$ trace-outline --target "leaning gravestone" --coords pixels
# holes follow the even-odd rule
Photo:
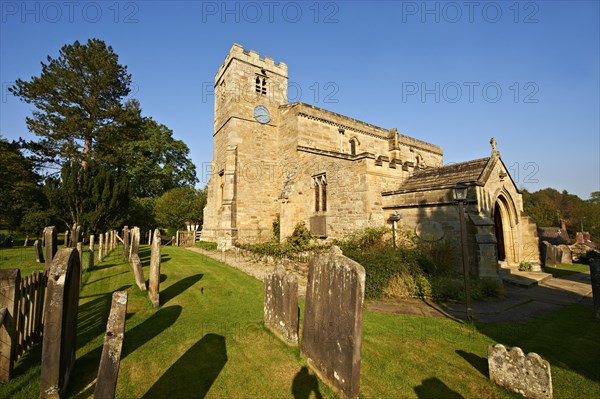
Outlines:
[[[591,258],[590,261],[590,275],[592,288],[593,302],[594,309],[596,318],[600,319],[600,259]]]
[[[44,229],[44,238],[45,254],[45,258],[46,272],[49,272],[53,259],[57,251],[58,246],[57,245],[57,232],[55,226],[49,226]]]
[[[490,379],[497,384],[504,387],[509,390],[516,392],[527,398],[540,399],[551,399],[553,394],[550,364],[536,353],[530,353],[526,355],[519,347],[513,347],[509,352],[502,344],[497,344],[488,346],[488,362]]]
[[[150,271],[148,292],[149,298],[152,303],[154,307],[158,307],[160,303],[159,298],[160,272],[161,250],[160,244],[161,246],[160,232],[157,228],[154,233],[154,238],[152,241],[151,252]]]
[[[288,344],[294,346],[298,346],[298,329],[299,325],[298,314],[298,284],[296,276],[292,273],[287,273],[283,265],[278,263],[275,270],[266,274],[264,281],[264,318],[265,326],[276,335],[283,339]]]
[[[96,383],[94,398],[102,399],[115,397],[115,391],[117,383],[120,361],[122,345],[124,337],[128,296],[126,291],[118,291],[113,293],[110,313],[108,319],[101,358]]]
[[[309,271],[302,338],[302,353],[308,358],[308,362],[323,379],[346,398],[357,398],[359,393],[362,334],[362,309],[364,300],[365,280],[365,269],[356,262],[344,256],[339,248],[335,246],[327,253],[319,255],[309,261]]]
[[[124,226],[123,233],[122,231],[123,237],[124,255],[122,255],[126,258],[128,258],[129,254],[129,250],[130,232],[128,226]]]
[[[129,260],[135,277],[136,284],[141,291],[146,291],[146,286],[142,268],[141,261],[139,257],[138,252],[140,237],[139,227],[133,227],[131,233],[131,239],[130,256]]]
[[[54,258],[49,272],[44,309],[44,331],[42,349],[40,392],[40,398],[54,398],[61,397],[65,392],[75,360],[78,306],[80,282],[80,272],[81,266],[76,248],[67,248],[59,251]]]
[[[35,240],[34,244],[34,248],[36,260],[37,263],[45,263],[43,251],[42,242],[39,240]]]

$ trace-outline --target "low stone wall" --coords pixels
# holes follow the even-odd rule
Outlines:
[[[537,354],[532,352],[526,355],[519,347],[514,347],[509,351],[501,344],[488,346],[488,360],[490,379],[497,384],[502,386],[507,389],[518,393],[527,398],[540,399],[550,399],[553,397],[551,373],[549,362],[543,359]]]

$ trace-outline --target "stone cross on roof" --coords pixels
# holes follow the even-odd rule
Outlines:
[[[494,137],[492,137],[490,141],[490,142],[492,149],[492,156],[499,156],[500,154],[496,147],[497,143]]]

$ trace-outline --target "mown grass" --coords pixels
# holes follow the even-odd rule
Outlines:
[[[574,274],[582,272],[588,272],[590,269],[589,265],[583,264],[578,264],[561,264],[555,267],[545,267],[544,272],[552,274],[552,276],[556,278]]]
[[[129,292],[128,315],[117,392],[117,398],[209,397],[214,398],[315,398],[315,390],[324,397],[336,397],[327,386],[301,371],[305,364],[297,349],[287,347],[264,329],[262,323],[263,287],[261,282],[221,263],[184,249],[163,246],[161,273],[161,308],[152,308],[146,294],[138,290],[128,264],[124,262],[119,249],[85,275],[80,297],[77,360],[67,397],[92,397],[112,291],[120,289]],[[535,351],[551,362],[556,398],[599,397],[600,322],[594,319],[590,306],[574,305],[531,322],[511,325],[480,323],[470,325],[444,318],[428,318],[368,311],[364,313],[361,383],[361,398],[514,398],[518,397],[489,382],[487,367],[487,345],[499,342],[509,346],[518,345],[526,352]],[[39,396],[40,350],[38,345],[18,362],[12,382],[0,387],[0,397],[29,398]],[[143,245],[140,251],[146,277],[148,275],[149,249]]]

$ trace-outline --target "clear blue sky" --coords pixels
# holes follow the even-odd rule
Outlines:
[[[95,37],[109,43],[133,76],[136,87],[132,96],[141,101],[144,114],[171,128],[189,147],[203,187],[206,180],[202,167],[212,159],[213,97],[206,90],[233,42],[289,65],[290,101],[302,101],[386,128],[398,127],[399,132],[442,146],[445,164],[489,156],[491,136],[495,136],[501,155],[518,186],[533,191],[551,186],[587,198],[591,192],[600,190],[600,124],[599,5],[598,1],[476,2],[285,2],[196,2],[130,1],[23,2],[1,0],[0,79],[2,86],[0,134],[6,138],[34,138],[26,129],[25,118],[32,109],[7,93],[7,86],[19,78],[27,80],[41,72],[40,63],[49,55],[56,57],[62,45]]]

